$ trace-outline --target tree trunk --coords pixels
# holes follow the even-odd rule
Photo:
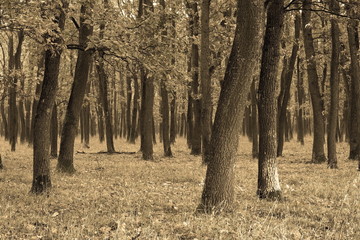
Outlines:
[[[327,140],[328,152],[328,167],[332,169],[337,168],[336,143],[336,133],[338,122],[339,96],[339,81],[340,75],[339,71],[340,61],[340,32],[338,23],[336,19],[332,17],[331,22],[331,41],[332,45],[331,64],[330,87],[330,103],[328,119],[329,123],[328,124]],[[339,3],[335,0],[331,0],[330,5],[330,9],[334,12],[339,13],[340,9]]]
[[[256,86],[256,82],[255,78],[252,82],[251,87],[251,112],[252,112],[251,116],[252,132],[252,157],[254,158],[258,158],[259,151],[258,134],[258,124],[257,105]]]
[[[351,62],[350,67],[351,87],[350,108],[350,150],[349,159],[357,160],[358,158],[360,162],[360,139],[359,141],[360,133],[360,78],[360,69],[358,57],[359,47],[358,22],[353,19],[349,19],[347,27],[348,38],[348,42],[350,53],[350,58]],[[348,12],[353,15],[353,9]]]
[[[173,92],[172,97],[172,99],[170,105],[170,114],[171,112],[170,119],[170,143],[173,144],[175,143],[176,139],[176,130],[177,126],[176,119],[176,92]]]
[[[51,126],[50,134],[51,136],[51,148],[50,153],[51,157],[56,158],[57,158],[58,154],[57,155],[58,149],[58,123],[57,106],[55,102],[52,110],[51,121],[50,127]]]
[[[199,49],[198,45],[193,40],[191,50],[191,63],[192,81],[191,85],[192,89],[193,107],[193,125],[191,145],[191,155],[200,155],[202,150],[201,145],[201,102],[199,98],[199,71],[198,73],[199,65]],[[192,2],[189,7],[191,12],[190,17],[190,35],[194,38],[198,38],[199,20],[198,6],[196,2]]]
[[[238,5],[237,24],[232,48],[221,89],[219,100],[214,122],[209,152],[206,156],[208,164],[203,192],[198,211],[209,213],[230,210],[233,208],[234,196],[235,161],[238,148],[240,127],[248,92],[253,78],[254,69],[258,58],[261,39],[261,32],[263,21],[263,1],[255,0],[251,1],[243,0],[238,0]]]
[[[293,75],[293,71],[294,71],[297,54],[299,47],[299,38],[300,34],[301,22],[300,15],[296,13],[295,20],[295,26],[294,43],[292,48],[292,52],[290,57],[289,64],[284,64],[285,71],[284,78],[284,84],[281,85],[285,88],[282,90],[283,94],[279,95],[278,100],[278,116],[277,137],[277,156],[282,156],[283,152],[284,140],[284,135],[286,116],[287,109],[288,103],[290,99],[290,91]]]
[[[57,166],[57,170],[62,172],[73,173],[75,170],[73,162],[74,149],[74,145],[79,117],[80,111],[86,91],[89,71],[92,59],[92,54],[89,50],[83,51],[78,49],[78,55],[72,87],[70,96],[67,107],[61,135],[60,151]],[[92,10],[92,5],[84,5],[81,6],[81,13],[79,35],[79,45],[86,48],[93,30],[93,27],[87,22]]]
[[[131,118],[131,105],[132,93],[131,82],[131,78],[132,77],[128,76],[126,78],[126,86],[127,90],[126,95],[127,100],[126,105],[126,116],[127,134],[127,141],[130,141],[131,135],[131,128],[132,130],[131,123],[132,123]],[[130,72],[127,73],[130,74]]]
[[[259,110],[259,153],[258,176],[258,186],[257,195],[261,198],[276,199],[281,198],[281,192],[276,161],[276,104],[276,97],[275,97],[277,82],[277,72],[280,55],[280,45],[282,29],[284,19],[283,0],[278,1],[272,0],[267,4],[269,4],[267,12],[267,20],[262,56],[260,78],[258,93],[259,93],[259,102],[258,106]]]
[[[34,153],[33,162],[33,179],[31,193],[40,194],[47,191],[51,188],[49,152],[50,142],[50,126],[51,112],[53,107],[58,86],[58,79],[60,62],[62,50],[61,47],[56,47],[61,44],[61,38],[54,38],[50,41],[53,43],[53,49],[46,50],[45,55],[45,68],[41,94],[37,108],[34,124],[34,138],[33,149]],[[56,9],[61,12],[57,20],[60,30],[64,30],[65,20],[65,12],[62,10],[68,6],[62,6],[62,9]]]
[[[139,96],[139,86],[138,82],[137,75],[136,73],[133,74],[134,88],[134,96],[132,114],[131,132],[130,137],[130,143],[136,144],[135,143],[137,135],[137,117]]]
[[[303,75],[301,69],[300,70],[301,59],[302,58],[298,57],[297,62],[297,97],[298,103],[297,122],[297,140],[302,144],[300,145],[304,145],[304,128],[303,111],[304,105],[303,107],[304,101],[304,95],[303,79]]]
[[[200,71],[202,102],[201,116],[202,136],[203,159],[203,163],[207,164],[205,156],[207,153],[209,147],[211,135],[211,129],[212,125],[211,118],[211,109],[212,105],[211,92],[211,80],[209,72],[210,60],[210,55],[209,24],[210,4],[210,0],[201,0],[201,26],[200,59]]]
[[[304,42],[304,46],[306,58],[308,78],[309,88],[313,112],[313,118],[314,134],[313,138],[312,161],[314,163],[320,163],[326,161],[326,157],[324,153],[324,120],[323,111],[324,109],[319,87],[319,80],[316,68],[317,66],[315,55],[315,50],[313,40],[311,20],[311,11],[308,9],[311,9],[312,0],[304,0],[303,5],[304,11],[302,11],[302,26]]]
[[[164,151],[164,155],[167,157],[171,157],[172,155],[171,147],[170,142],[170,135],[169,128],[170,130],[169,117],[169,109],[168,92],[166,88],[166,84],[164,79],[161,82],[161,105],[162,125],[162,129],[160,129],[162,137]]]
[[[15,65],[14,50],[14,40],[12,32],[9,37],[8,51],[9,53],[9,67],[8,67],[10,75],[9,78],[9,82],[10,84],[8,88],[8,102],[9,106],[8,113],[9,140],[11,147],[11,151],[15,151],[16,149],[17,135],[17,115],[16,98],[16,94],[17,78],[11,75],[13,73]]]

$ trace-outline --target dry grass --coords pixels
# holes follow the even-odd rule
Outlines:
[[[140,154],[128,155],[76,154],[75,161],[77,173],[72,176],[52,172],[53,192],[48,196],[35,196],[28,194],[31,186],[32,172],[32,150],[26,146],[19,146],[17,152],[11,153],[7,144],[2,141],[0,149],[6,169],[0,172],[0,239],[183,239],[347,239],[360,239],[360,203],[360,176],[356,169],[356,163],[346,160],[348,148],[346,144],[339,144],[338,149],[339,170],[328,170],[325,164],[319,165],[307,164],[311,153],[311,138],[303,148],[296,142],[286,143],[284,153],[285,157],[279,158],[279,169],[282,187],[285,200],[278,202],[258,200],[255,194],[257,181],[257,163],[250,157],[251,145],[246,139],[241,139],[237,173],[236,198],[237,210],[233,214],[218,216],[193,215],[201,194],[205,171],[200,158],[189,155],[183,139],[179,139],[173,150],[175,158],[162,158],[162,144],[155,145],[156,160],[152,162],[143,161]],[[127,151],[138,151],[137,146],[127,144],[122,140],[116,140],[116,150]],[[104,151],[105,145],[97,144],[93,138],[92,148],[84,150],[78,142],[75,149],[90,152]],[[57,160],[52,160],[53,168]]]

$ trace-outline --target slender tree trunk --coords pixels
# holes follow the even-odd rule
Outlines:
[[[298,57],[297,62],[297,95],[298,103],[297,122],[297,140],[302,144],[300,145],[304,145],[304,128],[303,111],[304,105],[303,107],[304,101],[304,94],[303,79],[303,75],[301,69],[300,70],[301,59],[302,58]]]
[[[71,92],[66,111],[65,117],[62,129],[59,156],[57,166],[57,170],[63,172],[71,173],[75,172],[73,160],[74,150],[74,145],[78,123],[79,121],[80,113],[87,86],[89,71],[92,59],[92,54],[89,50],[83,51],[78,49],[78,55]],[[91,35],[93,31],[92,26],[88,23],[86,23],[92,10],[92,5],[84,5],[81,6],[81,13],[79,35],[79,45],[86,49],[89,40],[88,39]]]
[[[193,40],[191,50],[191,63],[192,81],[191,85],[192,89],[193,107],[193,125],[191,145],[191,154],[196,155],[200,155],[202,150],[201,145],[201,101],[199,98],[199,70],[198,72],[199,66],[199,46]],[[199,22],[198,4],[196,2],[192,2],[189,7],[191,12],[190,17],[190,35],[195,38],[198,36]]]
[[[33,149],[34,153],[33,164],[33,179],[31,193],[40,194],[47,191],[51,188],[49,152],[50,142],[50,126],[51,112],[54,104],[58,86],[58,79],[60,62],[62,50],[61,48],[56,46],[61,45],[61,38],[55,38],[50,41],[53,43],[53,49],[46,50],[45,55],[45,68],[41,94],[37,108],[34,124],[34,136]],[[60,30],[64,30],[65,20],[65,14],[63,10],[68,7],[63,5],[61,9],[56,9],[61,11],[57,21]]]
[[[259,102],[258,106],[259,110],[259,153],[258,176],[258,188],[257,193],[260,198],[276,199],[281,198],[281,192],[276,161],[276,99],[275,95],[277,83],[277,71],[280,55],[280,43],[282,35],[282,30],[284,19],[283,0],[278,1],[274,0],[270,0],[267,12],[267,20],[262,56],[259,89]]]
[[[251,1],[243,0],[237,0],[238,5],[237,24],[232,48],[221,89],[219,100],[214,122],[209,152],[205,157],[209,158],[204,186],[201,201],[197,211],[209,213],[232,209],[234,200],[235,156],[238,149],[240,127],[248,92],[253,78],[253,72],[258,58],[261,39],[261,32],[263,21],[263,1],[255,0]]]
[[[132,130],[131,123],[132,123],[131,118],[131,104],[132,94],[131,81],[131,77],[129,76],[127,76],[126,81],[127,92],[126,95],[127,100],[126,105],[126,116],[127,134],[127,141],[130,141],[131,135],[131,128]],[[127,73],[130,74],[130,72]]]
[[[9,133],[8,122],[6,117],[4,104],[4,100],[2,100],[0,106],[1,110],[2,122],[4,130],[5,138],[5,140],[8,140],[9,138]]]
[[[17,117],[16,96],[16,92],[17,78],[11,75],[13,73],[15,65],[14,52],[14,40],[12,32],[9,37],[8,51],[9,53],[9,67],[8,67],[10,75],[9,78],[9,82],[10,84],[8,88],[8,106],[9,104],[8,114],[9,140],[11,147],[11,151],[15,151],[16,149],[17,135]]]
[[[50,127],[51,125],[51,132],[50,130],[51,140],[51,148],[50,153],[51,157],[56,158],[57,158],[58,154],[58,123],[57,106],[55,102],[52,110],[51,121]]]
[[[171,147],[170,142],[170,135],[169,128],[170,130],[169,117],[169,109],[168,92],[166,88],[166,85],[164,80],[162,80],[161,83],[161,97],[162,103],[161,101],[162,110],[161,108],[162,122],[162,129],[159,130],[162,132],[162,138],[164,150],[164,155],[167,157],[171,157],[172,155]]]
[[[257,110],[258,104],[257,106],[256,87],[256,82],[255,78],[252,82],[251,89],[251,112],[252,112],[251,116],[252,132],[252,157],[254,158],[258,158],[259,151],[258,132],[258,119]]]
[[[337,168],[336,143],[336,132],[338,124],[339,93],[339,81],[340,75],[339,71],[340,61],[340,32],[338,23],[336,19],[332,17],[331,22],[331,39],[332,45],[331,64],[330,87],[330,109],[328,119],[329,120],[327,137],[328,155],[328,167],[332,169]],[[330,5],[330,9],[334,12],[339,13],[340,9],[339,3],[335,0],[331,0]]]
[[[283,95],[279,95],[278,100],[278,112],[279,110],[278,116],[277,139],[277,156],[282,156],[283,152],[284,139],[284,135],[286,116],[287,109],[288,103],[290,99],[290,89],[292,81],[294,68],[295,68],[295,64],[299,47],[299,40],[301,24],[301,19],[299,14],[296,14],[295,19],[295,26],[294,43],[292,48],[292,52],[290,57],[289,64],[285,66],[284,86]]]
[[[131,132],[130,137],[130,143],[135,143],[137,135],[136,130],[137,132],[137,117],[139,102],[138,104],[139,98],[139,86],[138,82],[137,75],[136,73],[133,74],[134,88],[134,96],[132,114]]]
[[[325,132],[323,111],[324,109],[319,87],[319,80],[316,68],[317,66],[315,55],[315,50],[313,40],[311,18],[311,11],[308,10],[311,9],[312,0],[304,0],[303,5],[304,11],[302,11],[302,26],[304,42],[304,46],[306,58],[309,87],[313,112],[313,118],[314,134],[313,138],[312,161],[314,163],[320,163],[326,161],[326,157],[324,153],[324,138]]]
[[[170,114],[170,143],[173,144],[175,143],[176,139],[176,130],[177,126],[176,119],[176,92],[173,92],[172,97],[172,99],[170,105]]]

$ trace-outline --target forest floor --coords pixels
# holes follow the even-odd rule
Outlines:
[[[143,161],[136,145],[131,145],[122,140],[115,140],[117,151],[138,152],[134,154],[94,154],[105,149],[105,144],[98,143],[96,139],[91,139],[91,149],[84,149],[78,141],[74,150],[82,152],[75,155],[75,165],[77,172],[72,176],[55,172],[56,160],[52,159],[52,177],[53,189],[49,196],[36,196],[29,194],[32,178],[32,149],[25,145],[19,145],[15,153],[10,152],[8,143],[0,140],[0,149],[5,169],[0,171],[0,239],[145,239],[179,239],[183,240],[198,239],[334,239],[360,239],[360,174],[357,170],[357,162],[347,160],[348,148],[346,142],[338,145],[339,170],[326,169],[326,164],[315,165],[307,163],[311,157],[311,138],[306,139],[305,147],[295,141],[285,144],[284,157],[278,158],[280,179],[285,200],[275,202],[258,199],[256,195],[257,179],[257,162],[251,158],[251,145],[246,138],[241,138],[236,171],[236,209],[234,213],[217,216],[211,215],[197,215],[193,213],[200,199],[205,173],[205,167],[201,165],[201,157],[190,156],[184,139],[178,139],[173,148],[174,158],[162,158],[162,144],[158,143],[155,147],[155,161]]]

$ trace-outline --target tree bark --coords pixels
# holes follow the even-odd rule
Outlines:
[[[58,154],[58,123],[57,106],[55,102],[52,110],[51,119],[50,129],[51,128],[50,134],[51,136],[51,148],[50,153],[51,157],[56,158],[57,158]]]
[[[292,48],[292,52],[289,60],[289,64],[285,66],[285,73],[283,94],[278,96],[278,112],[279,110],[278,116],[277,139],[277,156],[282,156],[283,152],[284,140],[284,136],[286,116],[287,109],[288,103],[290,99],[290,91],[293,75],[293,71],[294,71],[297,54],[299,47],[299,40],[301,24],[301,19],[299,14],[296,14],[295,19],[295,26],[294,43]]]
[[[302,144],[300,145],[304,145],[304,126],[303,111],[304,105],[303,107],[304,101],[304,95],[303,78],[303,74],[300,68],[301,61],[302,61],[300,57],[298,57],[297,62],[297,98],[298,102],[297,121],[297,140]]]
[[[58,86],[58,79],[60,62],[62,50],[61,47],[57,47],[62,41],[60,37],[56,37],[51,40],[53,44],[51,49],[46,50],[45,55],[45,68],[41,94],[37,108],[34,124],[33,163],[33,179],[31,191],[32,193],[39,194],[46,192],[51,188],[50,169],[49,153],[50,141],[50,124],[51,112],[53,107]],[[59,16],[57,18],[57,22],[60,30],[64,30],[65,20],[65,14],[62,9],[67,8],[66,3],[61,7],[63,8],[58,7],[60,12]]]
[[[210,0],[201,0],[201,26],[200,59],[200,76],[201,82],[202,104],[201,115],[202,137],[203,163],[207,164],[205,156],[207,153],[209,147],[211,135],[211,129],[212,125],[211,118],[211,109],[212,105],[211,92],[211,80],[209,72],[210,60],[210,55],[209,24],[210,4]]]
[[[198,211],[208,213],[231,210],[233,208],[234,196],[235,161],[238,148],[240,127],[248,92],[253,76],[254,67],[258,61],[261,38],[261,32],[263,21],[263,1],[257,0],[250,1],[244,0],[237,0],[238,6],[237,23],[234,40],[221,89],[219,100],[214,122],[209,152],[205,157],[209,158],[207,168],[205,183]]]
[[[254,158],[258,158],[259,151],[258,132],[258,123],[257,106],[256,86],[256,82],[255,78],[252,82],[251,87],[251,113],[252,135],[252,157]]]
[[[57,170],[62,172],[71,173],[75,172],[73,160],[74,150],[74,146],[80,111],[86,91],[89,72],[92,59],[92,54],[89,50],[83,51],[78,49],[78,55],[71,92],[66,111],[65,117],[62,129],[60,148],[59,156],[57,166]],[[79,45],[86,49],[90,37],[93,31],[93,27],[87,22],[92,10],[92,5],[87,5],[83,4],[81,7],[81,11],[79,35]]]
[[[260,79],[258,92],[259,94],[259,101],[258,105],[259,113],[259,153],[258,176],[258,187],[257,194],[259,198],[276,199],[281,198],[281,191],[278,174],[276,159],[276,102],[276,97],[275,97],[277,82],[277,72],[280,56],[280,43],[282,35],[282,30],[284,18],[284,12],[283,7],[284,1],[271,0],[268,4],[267,17],[267,21],[262,52]]]
[[[132,121],[131,126],[130,143],[134,144],[136,140],[137,136],[137,116],[139,104],[138,102],[139,100],[139,87],[137,75],[136,73],[133,73],[134,89],[134,96],[132,112]]]
[[[360,139],[359,141],[360,133],[360,78],[360,69],[358,57],[359,46],[358,23],[355,19],[349,19],[347,27],[348,38],[348,42],[350,53],[350,61],[351,59],[350,68],[351,85],[350,110],[350,150],[349,159],[358,160],[360,165]],[[348,12],[352,15],[354,10],[355,9],[350,9]]]
[[[317,66],[315,55],[315,51],[312,32],[311,17],[311,8],[312,0],[304,0],[303,5],[304,11],[302,11],[302,28],[303,32],[304,46],[306,58],[308,78],[309,88],[313,112],[313,118],[314,134],[313,138],[312,161],[314,163],[321,163],[326,161],[326,157],[324,153],[324,136],[325,134],[323,110],[324,110],[323,102],[321,96],[319,86],[319,80],[316,68]]]
[[[131,102],[132,96],[131,79],[130,72],[128,72],[129,77],[128,75],[126,78],[126,90],[127,88],[126,95],[127,100],[126,105],[126,117],[127,137],[127,141],[130,141],[131,135],[131,129],[132,129],[131,125],[132,121],[131,116]]]
[[[176,139],[176,134],[177,134],[176,130],[177,126],[176,119],[176,92],[173,92],[172,95],[172,99],[170,105],[170,143],[173,144],[175,143]]]
[[[9,82],[10,84],[8,88],[8,102],[9,106],[8,113],[9,140],[11,147],[11,151],[15,151],[16,149],[17,135],[17,115],[16,96],[16,92],[17,78],[11,75],[13,72],[15,67],[14,48],[14,40],[12,32],[9,37],[8,49],[9,55],[9,68],[8,66],[10,76],[9,77]]]
[[[336,143],[336,133],[338,122],[339,100],[339,88],[340,74],[339,70],[340,62],[340,31],[338,23],[336,19],[332,17],[331,22],[331,41],[332,45],[331,62],[330,87],[330,103],[328,119],[329,123],[328,124],[327,140],[328,152],[328,167],[332,169],[337,168]],[[330,5],[330,9],[334,12],[339,14],[340,8],[339,3],[335,0],[331,0]]]
[[[161,80],[161,97],[162,103],[161,101],[162,110],[161,108],[162,122],[162,129],[159,130],[162,131],[162,138],[164,151],[164,155],[167,157],[172,157],[172,154],[170,140],[170,135],[169,128],[170,130],[169,117],[169,109],[168,92],[166,88],[166,85],[165,80]]]

